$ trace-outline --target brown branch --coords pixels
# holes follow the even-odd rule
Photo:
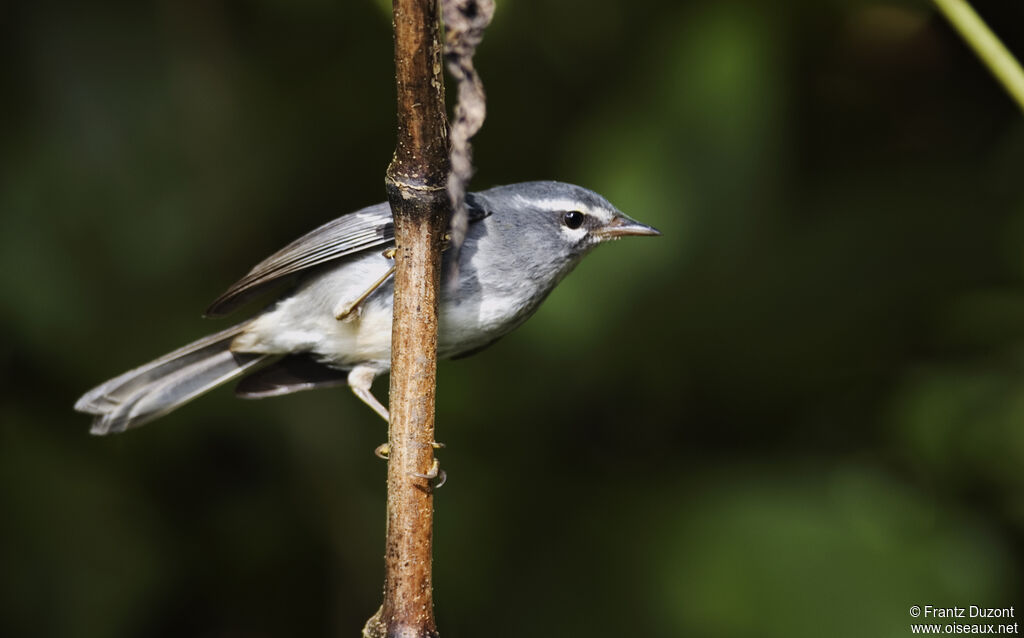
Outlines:
[[[449,170],[448,125],[445,113],[441,39],[438,0],[393,0],[398,123],[396,150],[387,171],[386,186],[395,222],[396,260],[390,406],[387,523],[384,600],[381,609],[367,623],[362,633],[373,638],[421,638],[437,636],[433,613],[432,588],[432,531],[433,503],[429,475],[433,464],[438,289],[442,238],[447,227],[450,205],[446,189]]]

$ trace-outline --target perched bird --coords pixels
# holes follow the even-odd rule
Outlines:
[[[221,316],[284,280],[293,280],[294,286],[256,316],[107,381],[80,397],[74,409],[94,415],[92,434],[109,434],[147,423],[214,388],[245,374],[235,390],[240,397],[261,398],[326,386],[349,385],[357,396],[387,420],[389,411],[371,393],[373,378],[390,370],[394,256],[393,222],[389,205],[385,202],[340,217],[306,234],[263,261],[212,303],[206,314]],[[471,222],[458,255],[457,280],[442,287],[439,303],[438,358],[456,358],[480,351],[523,323],[561,280],[595,245],[629,235],[658,235],[659,231],[625,216],[600,195],[578,186],[550,180],[501,186],[467,196]],[[451,270],[452,250],[443,255],[442,274]]]

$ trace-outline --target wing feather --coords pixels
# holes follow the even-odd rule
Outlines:
[[[300,237],[258,264],[246,275],[217,298],[206,311],[207,316],[217,316],[229,313],[263,290],[268,285],[303,270],[370,248],[393,242],[394,231],[390,208],[387,202],[362,209],[335,219]]]
[[[394,239],[394,227],[389,204],[381,203],[337,218],[302,236],[258,264],[246,275],[217,298],[206,311],[206,316],[220,316],[233,311],[271,284],[296,273],[364,250],[393,243]],[[471,193],[466,195],[470,223],[474,223],[490,215],[477,195]]]

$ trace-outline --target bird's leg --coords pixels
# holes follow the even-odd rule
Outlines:
[[[354,394],[387,422],[390,423],[390,415],[388,409],[382,405],[372,393],[371,388],[377,372],[374,368],[367,366],[357,366],[348,373],[347,381]],[[377,457],[387,460],[390,450],[390,443],[384,443],[375,448],[374,453]],[[431,479],[436,478],[438,469],[432,468],[433,475],[429,476],[416,474],[417,477]],[[440,449],[446,446],[442,443],[432,441],[430,445],[435,449]],[[440,487],[446,480],[444,471],[440,471],[442,478],[435,487]],[[434,465],[439,466],[436,458]]]
[[[359,365],[352,369],[348,374],[347,381],[354,394],[387,422],[390,418],[388,409],[381,404],[372,393],[371,389],[372,383],[377,373],[373,367]]]
[[[349,372],[347,379],[348,384],[355,395],[379,415],[387,422],[391,421],[388,409],[382,405],[372,393],[371,388],[377,372],[374,368],[367,366],[357,366]],[[380,458],[387,459],[390,450],[388,442],[376,447],[373,453]]]
[[[361,294],[354,301],[347,303],[339,303],[334,310],[336,320],[343,320],[350,316],[352,312],[356,310],[363,301],[368,297],[393,275],[396,267],[393,264],[385,273],[374,282]],[[384,257],[393,260],[396,252],[396,248],[390,248],[381,253]]]

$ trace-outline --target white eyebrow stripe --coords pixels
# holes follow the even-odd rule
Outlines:
[[[525,200],[535,206],[553,211],[570,211],[581,210],[581,212],[589,212],[589,207],[576,200],[562,198],[540,199],[535,199]]]

